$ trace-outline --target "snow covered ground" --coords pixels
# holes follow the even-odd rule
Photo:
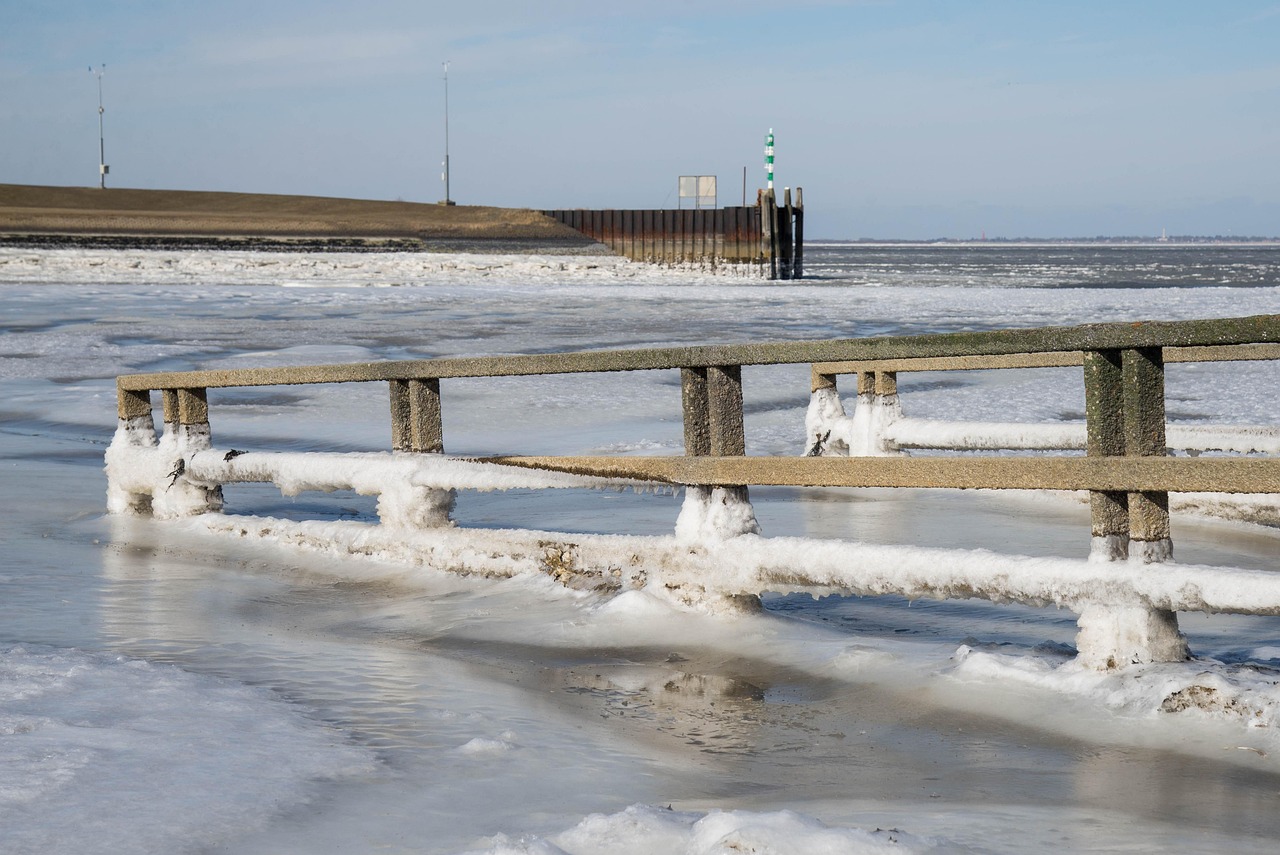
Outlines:
[[[106,515],[102,457],[115,425],[114,377],[121,372],[937,331],[1130,319],[1230,316],[1280,311],[1280,250],[1201,248],[811,248],[805,282],[786,284],[649,268],[610,258],[0,250],[0,503],[4,516],[0,571],[0,816],[5,851],[298,853],[368,851],[448,853],[1090,851],[1272,852],[1280,838],[1279,621],[1270,618],[1182,615],[1198,661],[1099,675],[1072,664],[1073,613],[987,603],[770,597],[764,615],[684,615],[639,591],[608,600],[538,580],[488,581],[217,536],[185,523]],[[445,445],[451,453],[660,453],[681,447],[678,377],[652,375],[445,381]],[[774,489],[752,492],[764,533],[1072,557],[1088,553],[1087,508],[1046,496]],[[212,425],[218,447],[279,451],[381,451],[390,442],[384,387],[343,391],[320,387],[213,392]],[[680,498],[664,494],[533,490],[459,495],[460,525],[663,535],[673,529]],[[903,377],[903,409],[922,418],[1077,420],[1083,413],[1078,371],[1054,369]],[[1170,420],[1275,424],[1276,366],[1171,366]],[[805,368],[746,369],[749,452],[800,453],[809,385]],[[1180,517],[1173,528],[1177,560],[1274,570],[1280,535],[1259,527]],[[371,520],[373,501],[354,494],[284,496],[243,484],[226,489],[234,510],[288,518]]]

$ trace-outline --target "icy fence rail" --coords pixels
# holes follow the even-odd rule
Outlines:
[[[1174,566],[1169,531],[1169,492],[1280,494],[1275,428],[1217,429],[1173,441],[1189,446],[1263,452],[1273,456],[1169,457],[1164,407],[1164,362],[1280,358],[1280,314],[1231,319],[1098,325],[936,335],[128,375],[118,378],[119,427],[107,455],[109,509],[167,517],[196,516],[209,529],[416,562],[454,571],[502,575],[545,572],[567,584],[610,590],[643,586],[688,602],[744,604],[763,591],[799,591],[990,599],[1070,608],[1080,614],[1079,656],[1094,668],[1188,657],[1177,623],[1179,609],[1280,615],[1280,574],[1216,567]],[[933,550],[761,536],[749,499],[748,485],[1088,490],[1091,502],[1093,546],[1088,560],[1036,559],[979,551]],[[685,452],[683,457],[501,457],[465,461],[443,457],[441,379],[676,369],[681,375]],[[901,453],[911,429],[896,400],[896,371],[1080,365],[1085,379],[1084,455],[910,457]],[[208,388],[348,382],[388,382],[392,452],[368,454],[279,454],[215,450],[210,439]],[[457,489],[685,486],[684,504],[671,537],[582,536],[530,531],[458,530],[449,523]],[[747,457],[743,424],[742,366],[810,362],[814,375],[805,457]],[[344,489],[377,496],[381,525],[284,521],[209,513],[223,510],[223,483],[272,482],[286,492]],[[967,448],[1079,448],[1080,437],[1053,425],[1027,440],[969,426],[949,445]],[[835,385],[841,372],[859,376],[859,410],[845,418]],[[162,392],[164,432],[157,438],[152,413],[151,390]]]

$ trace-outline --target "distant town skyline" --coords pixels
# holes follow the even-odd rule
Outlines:
[[[93,72],[103,66],[106,186],[278,193],[434,202],[444,197],[445,125],[443,63],[449,61],[450,196],[459,203],[520,207],[676,207],[679,175],[717,175],[722,206],[750,197],[764,184],[763,140],[771,127],[776,135],[776,186],[804,187],[809,234],[828,239],[1040,238],[1124,235],[1280,236],[1280,178],[1270,166],[1280,140],[1280,4],[1164,2],[902,2],[655,0],[642,5],[559,0],[533,4],[488,0],[452,5],[376,0],[357,5],[327,2],[160,4],[19,1],[0,10],[0,182],[92,187],[99,183],[98,91]]]

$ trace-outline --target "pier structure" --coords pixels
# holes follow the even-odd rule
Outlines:
[[[799,279],[803,277],[804,209],[802,188],[785,188],[780,201],[772,189],[759,191],[756,205],[705,209],[641,210],[613,209],[596,210],[580,209],[547,210],[542,213],[599,242],[615,253],[635,261],[668,265],[696,265],[715,268],[725,265],[750,266],[769,279]]]
[[[1205,428],[1172,441],[1195,455],[1172,456],[1165,420],[1164,366],[1170,362],[1280,359],[1280,314],[1228,319],[1131,323],[857,339],[765,343],[125,375],[117,379],[119,424],[107,457],[110,511],[198,519],[208,530],[427,565],[447,571],[488,575],[545,574],[571,586],[608,592],[640,587],[700,608],[748,607],[762,591],[970,598],[1066,608],[1079,613],[1078,657],[1086,666],[1105,670],[1137,663],[1181,660],[1191,655],[1177,624],[1177,611],[1280,615],[1280,573],[1174,563],[1169,494],[1254,495],[1274,510],[1280,490],[1280,426]],[[762,536],[748,493],[756,485],[826,488],[867,487],[1086,491],[1091,503],[1091,534],[1080,558],[1031,558],[981,551],[880,546],[837,540]],[[634,371],[679,371],[685,455],[668,457],[507,455],[465,459],[445,456],[441,395],[450,379]],[[1078,365],[1085,385],[1083,447],[1075,425],[1051,438],[1030,430],[1011,440],[1000,426],[960,425],[956,439],[929,440],[935,448],[967,450],[961,455],[908,456],[909,420],[901,418],[895,375],[904,370],[978,370]],[[222,388],[350,382],[388,383],[391,451],[377,453],[276,453],[217,449],[211,444],[209,391]],[[455,528],[449,522],[458,490],[654,487],[686,489],[673,536],[639,537]],[[744,428],[744,367],[809,363],[813,378],[805,438],[794,456],[748,456]],[[379,524],[271,520],[225,513],[222,484],[274,483],[286,492],[344,489],[378,496]],[[858,376],[858,410],[846,417],[836,384],[842,373]],[[156,436],[151,392],[162,393],[164,431]],[[982,453],[1011,447],[1036,454]],[[1075,453],[1044,453],[1065,446]]]

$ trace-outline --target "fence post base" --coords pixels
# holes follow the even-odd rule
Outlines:
[[[806,414],[806,456],[842,455],[848,453],[848,447],[844,440],[833,434],[833,425],[839,420],[847,417],[837,388],[834,385],[813,390]]]
[[[152,509],[152,491],[137,492],[123,488],[114,477],[113,451],[124,451],[131,448],[154,449],[158,443],[153,418],[149,410],[146,415],[119,419],[117,428],[106,454],[108,479],[107,496],[108,511],[113,514],[127,513],[140,514],[150,514]]]
[[[186,461],[195,453],[212,448],[206,391],[200,388],[167,390],[163,394],[164,432],[158,444],[159,457],[166,462],[155,485],[152,500],[152,514],[160,518],[172,518],[221,511],[224,503],[221,485],[198,484],[189,480],[185,473]]]
[[[1135,664],[1186,661],[1190,655],[1185,637],[1179,630],[1175,612],[1140,606],[1114,606],[1091,604],[1083,607],[1078,620],[1079,631],[1076,641],[1079,662],[1087,667],[1099,670],[1111,670]]]
[[[861,457],[894,456],[902,453],[888,437],[889,428],[903,417],[894,372],[858,372],[858,395],[853,415],[847,416],[833,377],[820,375],[815,381],[806,415],[806,456],[848,456]]]
[[[677,539],[686,543],[723,541],[744,534],[759,534],[760,528],[750,502],[747,488],[739,486],[724,487],[688,486],[675,529]]]
[[[457,490],[406,485],[389,485],[379,496],[376,510],[382,526],[404,529],[428,529],[453,526],[451,515],[456,503]]]

